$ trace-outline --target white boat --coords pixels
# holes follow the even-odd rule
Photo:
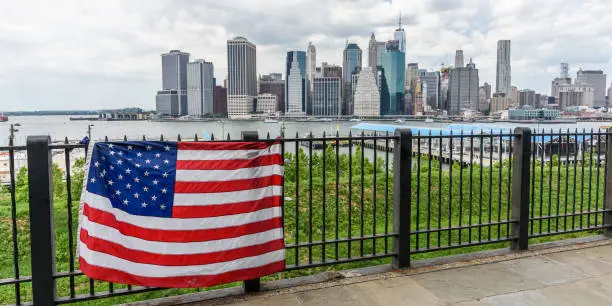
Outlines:
[[[395,120],[396,123],[404,123],[404,120],[400,119]]]
[[[353,122],[360,122],[361,120],[357,118],[352,118],[348,121]]]
[[[426,118],[425,121],[427,123],[432,123],[435,121],[431,118]]]
[[[279,121],[275,119],[270,118],[266,118],[264,121],[264,123],[278,123]]]

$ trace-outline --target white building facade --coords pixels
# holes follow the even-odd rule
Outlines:
[[[251,113],[253,112],[253,104],[255,97],[247,95],[228,95],[227,99],[228,115],[229,119],[240,119],[249,118]]]
[[[307,82],[308,84],[306,73],[307,66],[306,65],[306,53],[303,51],[287,51],[286,74],[286,82],[285,89],[286,93],[285,97],[286,101],[286,106],[285,110],[286,114],[293,117],[298,116],[305,116],[307,108]]]
[[[268,93],[258,94],[257,99],[256,110],[258,113],[262,113],[265,115],[275,115],[275,114],[277,110],[276,108],[278,100],[277,95],[272,94]]]
[[[243,37],[238,37],[227,41],[228,67],[228,91],[228,95],[245,95],[256,96],[257,94],[256,56],[256,46]]]
[[[558,93],[559,99],[558,103],[560,108],[563,110],[569,107],[578,106],[582,106],[593,107],[595,104],[595,90],[593,86],[586,84],[572,84],[568,85],[560,85],[558,88]]]
[[[380,93],[376,78],[376,68],[368,67],[364,67],[361,71],[358,78],[356,86],[354,108],[354,116],[380,116]]]

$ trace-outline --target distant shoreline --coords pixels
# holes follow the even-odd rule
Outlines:
[[[100,111],[80,111],[33,111],[11,112],[3,112],[7,116],[76,116],[69,119],[72,121],[144,121],[149,120],[155,122],[206,122],[223,121],[252,122],[263,121],[263,118],[236,119],[222,118],[184,119],[175,118],[143,119],[101,119],[97,117]],[[491,120],[478,118],[471,120],[453,120],[449,118],[430,118],[437,123],[499,123],[503,122],[508,123],[547,124],[570,124],[580,122],[612,122],[612,118],[561,118],[550,120],[525,120],[497,119]],[[318,122],[322,123],[329,122],[350,121],[350,118],[317,118],[311,119],[290,117],[284,118],[280,117],[275,119],[286,122],[309,122],[313,123]],[[391,123],[416,122],[422,122],[429,117],[407,118],[398,115],[398,118],[360,118],[361,121],[375,121]],[[399,118],[403,122],[396,122]],[[85,116],[83,117],[75,117],[77,116]]]
[[[99,113],[99,111],[17,111],[13,112],[0,112],[7,116],[38,116],[61,115],[65,115],[63,116],[72,115],[93,115],[97,116]]]

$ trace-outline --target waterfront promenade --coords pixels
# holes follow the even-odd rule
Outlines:
[[[147,301],[147,305],[270,305],[446,305],[469,306],[500,305],[612,305],[612,240],[602,240],[552,247],[535,247],[529,252],[497,254],[493,252],[480,253],[482,257],[471,255],[415,263],[414,268],[401,270],[377,271],[373,268],[343,272],[336,278],[320,283],[309,284],[288,288],[281,288],[251,295],[220,298],[197,302],[197,298],[207,298],[206,293],[178,299]]]

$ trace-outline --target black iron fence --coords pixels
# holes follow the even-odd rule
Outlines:
[[[612,147],[607,144],[612,131],[531,131],[522,127],[515,130],[413,134],[408,130],[399,130],[394,134],[325,135],[272,139],[262,139],[282,143],[285,168],[283,188],[283,218],[287,265],[284,277],[316,272],[324,266],[341,264],[337,268],[391,262],[396,267],[409,267],[411,259],[477,250],[486,245],[492,248],[508,245],[515,250],[527,249],[530,239],[551,239],[582,231],[600,232],[612,227],[612,200],[604,191],[612,189],[608,160],[612,155]],[[83,158],[88,151],[85,144],[50,144],[47,137],[30,137],[27,146],[0,147],[0,153],[5,153],[6,185],[0,196],[0,229],[6,239],[0,243],[0,257],[5,267],[0,273],[0,302],[19,304],[66,303],[160,290],[90,280],[79,271],[76,255],[78,204],[83,175]],[[258,290],[259,280],[244,283],[246,291]],[[246,132],[244,141],[254,141],[258,136]],[[26,158],[27,153],[27,175],[23,170]]]

